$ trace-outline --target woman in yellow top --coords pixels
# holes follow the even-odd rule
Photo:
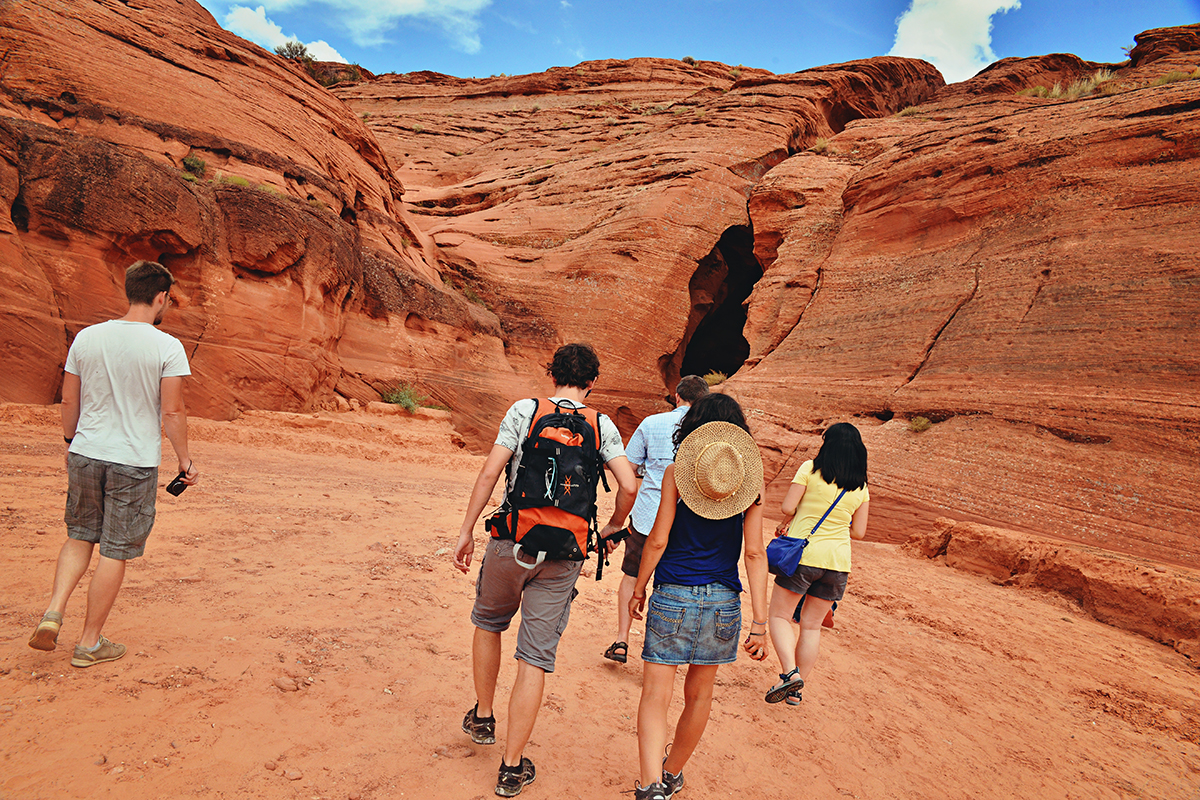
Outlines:
[[[767,692],[766,701],[773,704],[786,699],[792,705],[800,703],[800,692],[817,659],[822,622],[833,604],[843,596],[851,566],[851,538],[864,539],[868,520],[867,453],[858,430],[850,423],[839,423],[828,428],[816,458],[801,465],[781,505],[785,518],[775,535],[809,539],[794,575],[777,574],[769,608],[769,631],[781,664],[780,682]],[[793,613],[801,600],[799,639],[793,627]]]

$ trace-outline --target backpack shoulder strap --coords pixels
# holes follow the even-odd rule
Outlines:
[[[530,398],[535,404],[534,412],[530,422],[529,430],[526,435],[527,437],[533,434],[533,429],[539,419],[552,411],[555,405],[545,398]]]

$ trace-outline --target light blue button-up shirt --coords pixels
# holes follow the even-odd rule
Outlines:
[[[662,478],[666,467],[673,463],[675,456],[673,437],[689,406],[682,405],[671,411],[657,414],[645,418],[634,432],[626,449],[627,458],[634,466],[644,468],[644,476],[631,515],[631,523],[638,533],[649,534],[656,517],[661,497]]]

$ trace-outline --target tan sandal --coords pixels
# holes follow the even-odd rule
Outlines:
[[[46,612],[37,626],[28,643],[31,648],[44,651],[52,651],[56,649],[57,641],[64,615],[58,612]]]

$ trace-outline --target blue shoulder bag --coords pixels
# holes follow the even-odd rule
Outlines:
[[[769,572],[776,575],[792,576],[798,567],[804,550],[808,542],[808,538],[799,539],[786,536],[778,536],[771,541],[766,548]],[[813,528],[809,536],[816,532],[825,519],[829,515],[845,493],[844,488],[831,505]]]

